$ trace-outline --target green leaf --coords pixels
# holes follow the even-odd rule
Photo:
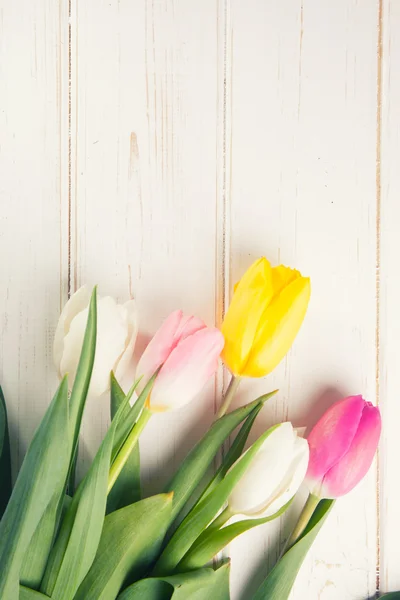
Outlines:
[[[68,471],[70,454],[70,443],[68,426],[68,389],[66,377],[64,378],[29,447],[24,460],[11,497],[0,524],[0,598],[17,598],[19,591],[19,579],[22,562],[29,544],[46,508],[56,493],[64,488]]]
[[[158,552],[169,521],[172,504],[172,494],[161,494],[143,500],[112,513],[105,518],[103,531],[95,560],[90,570],[75,596],[75,600],[115,600],[127,576],[132,581],[143,576],[153,561]]]
[[[283,556],[268,575],[253,597],[253,600],[287,600],[291,592],[292,587],[302,564],[318,533],[326,519],[332,507],[334,500],[321,500],[314,512],[303,534],[299,539]]]
[[[60,491],[57,490],[47,507],[37,527],[26,552],[23,561],[20,574],[20,580],[22,584],[29,588],[38,589],[42,580],[48,558],[54,539],[56,525],[58,521],[60,513]]]
[[[19,597],[18,595],[19,600],[45,600],[49,599],[49,597],[39,592],[29,588],[21,585],[19,589]]]
[[[97,297],[95,288],[92,293],[81,354],[70,400],[70,408],[69,421],[71,445],[69,461],[69,470],[67,486],[62,486],[55,494],[43,515],[28,548],[22,565],[21,576],[21,582],[31,588],[38,588],[42,580],[48,559],[60,521],[63,506],[65,499],[65,490],[74,490],[75,467],[78,449],[78,439],[81,422],[94,362],[96,342],[97,320]]]
[[[263,407],[263,403],[259,403],[252,411],[243,424],[228,451],[221,465],[203,493],[199,500],[203,498],[210,493],[223,478],[233,464],[238,460],[241,455],[252,427],[256,418]]]
[[[73,443],[73,455],[71,461],[71,470],[72,470],[76,452],[83,413],[91,378],[95,356],[96,347],[97,325],[97,286],[93,290],[89,306],[88,318],[79,362],[70,398],[70,424]]]
[[[232,467],[215,489],[197,503],[184,519],[167,545],[157,563],[153,572],[156,575],[162,575],[171,573],[173,571],[192,545],[202,532],[213,519],[228,498],[237,483],[244,474],[266,439],[279,425],[276,425],[267,430],[247,451]]]
[[[141,580],[130,586],[118,597],[118,600],[220,600],[229,600],[229,574],[230,564],[227,560],[215,571],[211,568],[204,568],[189,572],[162,578],[150,578]]]
[[[131,407],[127,405],[127,409],[122,419],[120,419],[116,433],[112,457],[113,461],[114,461],[138,419],[145,405],[148,396],[153,386],[159,370],[154,374],[150,379],[140,394],[133,406]],[[141,379],[137,379],[127,394],[127,398],[130,400]],[[113,387],[115,387],[116,379]]]
[[[122,404],[105,437],[86,476],[77,490],[67,511],[55,544],[51,552],[41,587],[41,591],[49,595],[55,600],[69,600],[73,598],[80,584],[88,572],[95,557],[100,539],[106,507],[108,478],[115,431],[128,400]]]
[[[380,599],[393,600],[400,600],[400,591],[396,592],[392,592],[379,597]]]
[[[71,457],[67,488],[67,492],[72,496],[75,488],[75,475],[79,441],[79,435],[83,414],[91,379],[95,357],[97,332],[97,287],[94,287],[89,306],[88,316],[80,358],[71,394],[70,401],[70,421],[71,433],[73,441],[73,449]]]
[[[140,462],[140,455],[139,442],[133,449],[125,465],[111,491],[109,494],[107,504],[107,514],[128,505],[141,500]],[[119,407],[126,400],[126,396],[112,372],[111,377],[111,419],[113,419]],[[116,438],[118,435],[118,431],[121,427],[131,415],[132,410],[128,404],[125,408],[120,420],[120,425],[116,432]]]
[[[0,479],[1,483],[0,490],[0,520],[4,513],[12,491],[11,476],[11,466],[10,451],[9,438],[7,414],[6,404],[1,386],[0,387]]]
[[[175,519],[202,479],[220,447],[224,441],[245,418],[254,410],[258,411],[270,397],[277,392],[274,391],[260,397],[254,401],[226,415],[214,422],[210,429],[198,444],[191,451],[181,465],[179,470],[168,485],[165,491],[167,492],[174,491],[174,496],[173,503],[172,520]]]
[[[178,567],[179,571],[184,571],[199,568],[213,559],[213,557],[234,539],[243,533],[255,527],[271,521],[279,517],[285,512],[292,502],[292,499],[287,503],[278,511],[271,516],[260,518],[242,520],[226,526],[219,530],[207,529],[202,533],[179,564]]]

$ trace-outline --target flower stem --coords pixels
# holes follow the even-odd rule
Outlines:
[[[236,376],[232,375],[232,377],[228,387],[221,406],[217,414],[217,419],[225,415],[225,414],[229,408],[233,398],[240,384],[241,378]]]
[[[317,506],[320,501],[320,498],[310,493],[301,513],[294,529],[287,541],[284,547],[284,550],[282,554],[292,546],[299,538],[304,531],[308,524]]]
[[[140,435],[148,422],[153,413],[145,407],[140,416],[125,441],[114,461],[110,469],[108,484],[108,494],[110,492],[127,461],[133,449],[137,443]]]
[[[229,506],[227,506],[211,523],[207,528],[206,531],[208,532],[220,529],[223,525],[225,525],[234,514],[231,510]]]

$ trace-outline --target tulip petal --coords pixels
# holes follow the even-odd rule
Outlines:
[[[265,310],[261,318],[261,323],[255,340],[247,361],[242,370],[243,375],[254,377],[260,377],[268,374],[280,363],[290,348],[300,328],[306,313],[310,296],[310,278],[299,277],[294,280],[275,297]]]
[[[158,375],[150,396],[148,408],[155,412],[175,409],[188,403],[204,386],[218,368],[218,359],[224,344],[224,339],[220,331],[215,328],[204,328],[180,342],[171,353],[163,365]]]
[[[68,334],[70,327],[72,321],[76,315],[89,306],[91,292],[87,286],[81,286],[70,298],[65,305],[61,313],[57,326],[54,339],[54,345],[53,354],[55,367],[60,378],[62,377],[60,369],[64,348],[64,337]]]
[[[98,299],[97,316],[97,337],[96,352],[89,391],[93,396],[99,396],[109,388],[109,375],[114,366],[116,356],[120,355],[124,352],[127,333],[125,321],[114,299],[110,297],[106,297]],[[69,373],[70,377],[70,383],[74,381],[78,365],[83,342],[88,312],[87,307],[72,319],[69,330],[64,340],[64,351],[60,366],[60,371],[62,375]]]
[[[125,343],[125,349],[121,356],[117,360],[114,365],[114,370],[117,381],[121,381],[128,369],[131,363],[134,349],[138,332],[137,313],[136,304],[134,300],[130,300],[120,307],[123,312],[123,316],[128,334]]]
[[[331,406],[313,428],[308,437],[308,441],[310,448],[310,460],[307,475],[307,482],[311,492],[319,496],[319,487],[325,474],[348,452],[358,428],[365,404],[362,396],[352,396],[339,401]]]
[[[294,444],[293,451],[293,457],[288,470],[279,487],[274,494],[274,498],[266,509],[259,515],[263,517],[271,516],[277,512],[292,499],[297,492],[305,477],[307,470],[309,459],[309,447],[306,439],[297,437]]]
[[[205,323],[199,318],[195,316],[184,316],[181,320],[180,324],[175,334],[175,340],[176,344],[182,340],[206,327]]]
[[[176,310],[167,317],[148,344],[141,357],[137,366],[136,374],[137,378],[142,377],[137,390],[141,392],[151,377],[165,361],[174,347],[176,346],[175,337],[183,318],[183,314],[181,310]]]
[[[226,341],[222,357],[225,363],[234,374],[242,374],[243,367],[246,363],[259,327],[260,320],[273,294],[271,267],[269,262],[264,258],[259,258],[247,271],[236,287],[233,297],[222,326],[222,332]]]
[[[350,448],[337,464],[332,467],[326,474],[323,481],[321,492],[321,497],[328,498],[337,498],[351,491],[366,474],[372,463],[380,437],[381,429],[381,416],[378,408],[369,403],[365,403],[359,423],[358,428],[352,440]]]
[[[283,265],[276,266],[272,270],[273,300],[282,292],[284,288],[297,279],[301,278],[301,275],[299,271]]]
[[[288,471],[292,460],[295,435],[291,423],[287,422],[281,424],[268,436],[247,470],[234,489],[229,499],[229,507],[236,514],[251,516],[262,513],[274,498],[274,494],[281,484],[283,475]]]

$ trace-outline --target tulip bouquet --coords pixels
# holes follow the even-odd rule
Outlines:
[[[220,553],[238,534],[282,516],[304,481],[311,492],[297,523],[282,552],[281,557],[255,594],[253,600],[287,600],[300,566],[337,497],[349,492],[369,470],[379,440],[381,424],[379,410],[356,395],[332,405],[305,440],[289,422],[274,424],[245,450],[250,430],[264,404],[275,392],[268,393],[229,413],[230,404],[242,377],[262,377],[271,372],[287,353],[303,321],[310,297],[310,282],[296,271],[282,266],[273,269],[264,257],[252,265],[237,286],[221,330],[207,327],[200,319],[175,311],[162,324],[137,363],[135,380],[126,394],[120,384],[131,363],[138,328],[133,300],[121,306],[110,298],[99,298],[96,289],[91,293],[84,287],[71,297],[63,311],[55,334],[54,355],[61,383],[29,447],[15,483],[12,488],[7,414],[4,396],[0,394],[0,594],[1,600],[170,600],[229,600],[229,560],[217,560]],[[143,497],[140,485],[139,437],[153,414],[177,409],[192,400],[216,372],[220,355],[233,376],[213,425],[188,454],[168,485],[157,496]],[[77,485],[75,473],[80,428],[87,398],[110,392],[111,424],[87,473]],[[210,469],[222,445],[235,431],[235,436],[218,469],[211,476]]]

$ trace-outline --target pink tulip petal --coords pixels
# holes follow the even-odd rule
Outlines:
[[[317,423],[312,430],[308,438],[310,449],[310,459],[307,474],[307,482],[310,489],[321,484],[324,476],[348,451],[356,434],[365,404],[362,396],[352,396],[339,401],[332,405]]]
[[[350,448],[337,464],[332,467],[325,475],[322,486],[322,496],[326,498],[334,498],[339,497],[350,492],[366,474],[370,467],[374,457],[380,437],[381,429],[381,418],[379,408],[375,407],[370,403],[365,403],[358,429],[352,441]]]
[[[194,316],[183,316],[181,320],[180,324],[175,334],[175,339],[176,343],[182,340],[206,327],[205,323],[199,318]]]
[[[218,359],[224,344],[224,339],[220,331],[214,328],[203,328],[179,343],[177,347],[173,350],[161,369],[158,375],[149,399],[149,408],[154,411],[170,410],[184,405],[191,401],[196,394],[201,390],[218,368]]]
[[[183,318],[183,314],[181,310],[176,310],[166,318],[147,346],[137,366],[136,377],[143,377],[138,387],[139,393],[143,389],[148,381],[156,371],[165,361],[177,344],[176,335]]]

